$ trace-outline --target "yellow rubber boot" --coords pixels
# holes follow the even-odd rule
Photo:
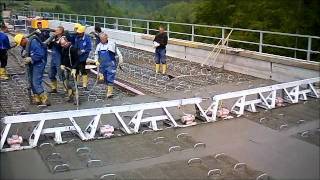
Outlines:
[[[156,73],[159,73],[160,68],[160,64],[156,64],[155,69]]]
[[[167,70],[167,65],[166,64],[162,64],[162,74],[166,74]]]
[[[87,75],[83,75],[82,78],[83,83],[82,81],[83,84],[83,88],[86,89],[87,89],[88,80],[88,76]]]
[[[104,78],[103,74],[99,74],[98,76],[98,80],[101,81],[105,80],[104,79]]]
[[[68,89],[67,91],[68,95],[68,102],[72,102],[73,101],[73,97],[74,93],[72,89]]]
[[[0,79],[7,80],[10,78],[8,76],[5,68],[0,68]]]
[[[50,87],[51,85],[51,89],[50,93],[57,93],[57,82],[58,81],[55,80],[51,81]]]
[[[41,103],[39,95],[35,94],[33,95],[32,96],[32,103],[36,105],[40,105]]]
[[[77,75],[76,78],[77,83],[80,83],[80,75]]]
[[[113,86],[108,85],[107,88],[107,98],[109,98],[113,96]]]
[[[50,104],[49,99],[47,94],[43,93],[41,93],[40,96],[40,100],[42,105],[44,105],[49,106]]]

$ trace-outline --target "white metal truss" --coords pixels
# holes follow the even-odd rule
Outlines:
[[[313,84],[320,81],[320,77],[315,77],[317,78],[313,78],[284,83],[268,86],[251,89],[227,93],[216,95],[212,98],[212,103],[205,112],[205,114],[210,113],[212,114],[212,117],[208,118],[212,121],[216,121],[217,111],[221,102],[224,100],[238,98],[232,107],[231,112],[236,114],[240,116],[244,114],[244,109],[252,112],[256,112],[256,106],[258,106],[267,109],[272,109],[276,107],[276,99],[279,95],[289,103],[297,103],[301,100],[307,100],[307,96],[319,98],[319,95],[315,88]]]
[[[61,134],[63,132],[71,131],[77,133],[77,134],[81,140],[87,140],[94,139],[96,136],[97,129],[102,115],[109,114],[114,114],[117,120],[121,125],[125,133],[131,134],[132,132],[122,118],[120,113],[129,112],[137,112],[128,125],[134,125],[133,132],[138,133],[141,123],[151,123],[152,130],[158,130],[157,121],[169,120],[175,128],[179,126],[167,108],[174,107],[178,107],[186,105],[192,105],[197,106],[202,116],[206,117],[203,110],[199,104],[202,102],[202,98],[190,98],[188,99],[183,99],[146,103],[127,105],[109,107],[75,110],[32,114],[13,116],[8,116],[3,118],[2,122],[5,126],[1,135],[1,142],[0,146],[1,152],[26,149],[36,147],[41,134],[54,134],[55,138],[54,139],[56,143],[64,143]],[[4,148],[5,142],[12,124],[23,123],[27,122],[37,122],[37,124],[29,138],[29,145],[15,149],[9,148]],[[46,121],[51,121],[58,120],[61,119],[68,119],[72,126],[64,126],[47,128],[43,128]],[[84,130],[81,129],[75,118],[85,117],[88,116],[93,116],[92,119]],[[143,113],[147,110],[151,110],[154,109],[163,109],[163,115],[157,116],[143,117]]]

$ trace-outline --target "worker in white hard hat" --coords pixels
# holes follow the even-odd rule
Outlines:
[[[29,72],[25,72],[29,74],[31,87],[33,94],[32,98],[34,103],[38,105],[50,105],[48,97],[45,91],[44,92],[43,81],[43,75],[47,60],[47,48],[45,44],[41,42],[40,38],[34,35],[29,38],[26,37],[22,34],[19,34],[15,35],[14,40],[16,42],[17,46],[21,46],[22,47],[24,52],[25,52],[23,56],[24,58],[24,62],[29,68]]]
[[[91,38],[85,34],[86,27],[84,26],[80,26],[77,30],[77,36],[75,40],[75,46],[78,50],[78,52],[80,64],[79,69],[80,67],[80,73],[82,77],[82,85],[85,90],[87,89],[88,79],[87,72],[85,68],[87,59],[89,56],[89,54],[92,49],[92,45]],[[79,78],[78,79],[79,81]]]

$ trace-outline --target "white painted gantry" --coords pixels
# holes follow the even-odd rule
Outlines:
[[[277,97],[283,98],[286,102],[291,103],[297,103],[301,100],[306,101],[308,96],[315,98],[319,98],[319,95],[313,84],[320,81],[320,77],[319,77],[279,84],[251,89],[227,93],[216,95],[212,98],[212,103],[205,112],[206,114],[211,113],[210,121],[215,121],[217,116],[217,111],[219,107],[223,100],[237,98],[237,100],[231,108],[231,112],[236,114],[240,116],[244,114],[244,109],[252,112],[256,112],[256,106],[258,106],[267,109],[272,109],[276,107],[276,101]]]
[[[245,110],[256,112],[256,106],[262,107],[267,109],[271,109],[275,108],[276,100],[277,97],[281,97],[289,103],[297,103],[301,100],[307,100],[307,95],[319,99],[319,95],[313,84],[320,81],[319,77],[314,78],[279,84],[251,89],[216,95],[212,98],[212,104],[204,111],[200,104],[203,100],[202,97],[174,100],[146,103],[127,105],[108,107],[66,111],[32,114],[3,117],[2,122],[5,126],[1,134],[1,141],[0,148],[1,152],[26,149],[32,148],[37,146],[39,138],[41,134],[49,134],[54,133],[56,143],[63,143],[61,135],[62,132],[72,131],[77,133],[81,140],[90,140],[96,138],[96,132],[102,115],[109,114],[113,114],[124,130],[123,131],[128,134],[134,133],[138,133],[142,123],[150,123],[152,130],[159,130],[157,126],[157,121],[170,121],[173,127],[180,127],[167,109],[174,107],[178,108],[185,105],[195,105],[197,112],[197,114],[204,118],[206,122],[212,122],[216,121],[217,111],[218,111],[220,102],[224,100],[238,98],[230,110],[237,115],[243,115]],[[37,124],[29,138],[28,142],[29,144],[16,149],[8,148],[4,148],[6,140],[12,124],[25,123],[27,122],[37,122]],[[72,125],[48,128],[43,128],[46,121],[51,121],[58,120],[61,119],[66,119],[70,121]],[[83,131],[79,126],[75,118],[86,117],[86,116],[93,117],[85,129]],[[163,109],[163,115],[143,117],[145,110],[152,110],[155,109]],[[124,113],[127,112],[136,112],[127,126],[120,113]],[[212,114],[209,118],[207,114]],[[133,125],[132,129],[128,128]]]

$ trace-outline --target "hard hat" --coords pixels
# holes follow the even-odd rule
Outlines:
[[[86,27],[85,26],[82,26],[78,27],[79,28],[75,31],[78,33],[84,33],[86,29]]]
[[[24,35],[22,34],[18,34],[16,35],[15,35],[14,40],[18,46],[19,44],[20,46],[21,41],[24,37]]]
[[[82,25],[78,23],[77,23],[74,25],[74,29],[77,28],[78,28]]]

